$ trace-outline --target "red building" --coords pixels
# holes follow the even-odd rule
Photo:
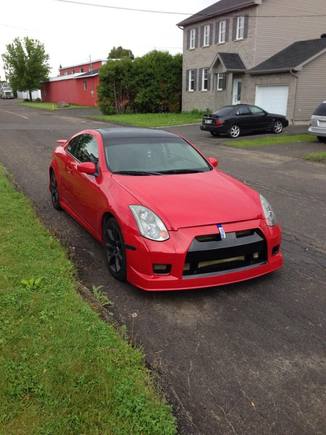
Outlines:
[[[60,67],[59,72],[59,76],[51,78],[46,82],[43,83],[41,91],[42,97],[42,101],[57,103],[66,103],[79,105],[96,106],[97,100],[97,87],[99,83],[99,77],[98,73],[100,68],[104,61],[99,60],[91,62],[67,67]]]

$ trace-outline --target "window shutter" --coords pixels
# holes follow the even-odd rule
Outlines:
[[[194,71],[194,91],[198,90],[197,89],[198,79],[197,75],[198,77],[198,72],[196,68]]]
[[[187,31],[187,37],[186,35],[187,39],[187,48],[189,51],[190,47],[190,30]]]
[[[189,80],[190,70],[186,70],[186,91],[189,91]]]
[[[211,75],[209,71],[208,70],[207,77],[207,89],[209,92],[210,88],[211,80]]]
[[[201,26],[200,29],[200,47],[203,47],[204,45],[204,26]]]
[[[237,17],[234,17],[233,20],[232,35],[232,40],[234,41],[236,40],[237,24]]]
[[[201,67],[198,71],[198,90],[202,90],[202,78],[203,70]]]
[[[210,26],[210,30],[209,43],[211,46],[213,43],[213,26],[212,24],[208,25]]]
[[[245,40],[248,36],[249,24],[249,16],[245,16],[244,19],[245,17],[244,28],[244,38]]]
[[[217,21],[215,25],[215,44],[219,43],[218,42],[219,36],[219,25],[220,21]]]
[[[225,42],[228,42],[229,40],[229,36],[230,24],[230,20],[228,19],[226,19],[226,31],[225,38]]]
[[[226,75],[224,72],[223,77],[222,89],[225,90],[226,88]]]
[[[200,37],[199,32],[200,28],[196,28],[195,31],[195,48],[198,48],[199,46],[199,35]]]

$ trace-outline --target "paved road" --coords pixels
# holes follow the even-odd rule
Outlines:
[[[281,155],[271,151],[248,151],[229,149],[191,127],[174,129],[194,138],[205,154],[219,157],[221,168],[258,189],[272,201],[284,229],[284,251],[286,262],[284,269],[270,276],[246,283],[203,291],[168,294],[148,294],[112,280],[106,270],[101,249],[97,243],[65,213],[58,213],[51,209],[47,187],[47,167],[56,138],[66,137],[87,126],[99,126],[103,124],[19,107],[14,102],[1,101],[0,106],[0,160],[13,175],[20,188],[31,198],[44,223],[63,241],[77,265],[81,281],[88,286],[103,285],[114,305],[115,314],[119,321],[127,324],[131,338],[143,346],[148,362],[160,375],[160,381],[178,416],[180,434],[322,434],[326,432],[326,321],[325,317],[326,307],[326,171],[324,166],[303,161],[289,152]]]

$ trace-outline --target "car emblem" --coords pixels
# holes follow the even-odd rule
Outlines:
[[[223,224],[218,224],[217,227],[218,227],[221,238],[222,239],[226,239],[226,237],[227,237],[224,229],[222,225]]]

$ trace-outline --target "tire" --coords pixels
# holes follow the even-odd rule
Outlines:
[[[235,139],[239,137],[241,133],[240,127],[237,125],[235,124],[231,126],[229,130],[229,136],[234,139]]]
[[[53,208],[59,211],[59,210],[63,210],[62,209],[60,205],[60,199],[59,194],[57,181],[54,173],[53,170],[50,173],[50,186],[51,200]]]
[[[317,138],[319,142],[324,143],[326,143],[326,137],[320,136],[317,137]]]
[[[275,121],[273,125],[272,130],[274,134],[281,134],[283,131],[283,126],[282,122],[278,120],[279,121]]]
[[[210,131],[210,132],[213,137],[217,137],[220,135],[218,133],[214,131]]]
[[[126,281],[127,272],[126,263],[126,255],[123,237],[117,221],[113,217],[106,219],[103,225],[103,239],[105,243],[105,252],[107,264],[109,270],[112,276],[116,279],[120,281]]]

